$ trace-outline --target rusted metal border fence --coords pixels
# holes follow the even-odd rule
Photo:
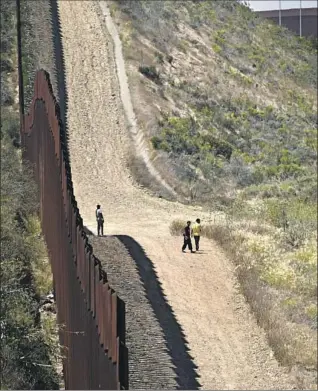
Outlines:
[[[83,223],[74,196],[70,170],[66,163],[66,147],[63,138],[59,107],[54,97],[48,73],[40,69],[36,74],[34,94],[29,113],[23,116],[21,131],[21,139],[24,157],[34,165],[35,178],[39,186],[41,223],[43,231],[48,247],[54,280],[55,292],[60,330],[60,340],[64,350],[65,357],[63,362],[65,385],[65,389],[128,389],[128,353],[125,344],[125,306],[108,284],[106,273],[102,270],[100,261],[95,257],[83,228]]]

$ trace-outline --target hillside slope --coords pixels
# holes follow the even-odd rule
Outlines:
[[[198,207],[186,206],[152,197],[135,183],[127,166],[134,147],[125,120],[116,71],[113,45],[107,30],[104,17],[105,3],[70,1],[59,1],[59,10],[62,30],[68,101],[67,115],[69,136],[69,146],[75,194],[85,225],[96,233],[94,214],[96,204],[101,203],[106,220],[106,235],[115,235],[125,246],[140,269],[140,274],[144,276],[156,274],[165,299],[164,307],[172,313],[164,317],[162,308],[152,308],[166,339],[167,350],[171,358],[170,367],[175,371],[175,388],[193,389],[197,387],[196,378],[203,389],[214,388],[232,389],[288,389],[293,387],[293,383],[284,369],[279,366],[267,344],[265,334],[257,325],[242,295],[237,292],[237,285],[233,266],[214,242],[203,242],[201,254],[181,254],[181,238],[170,237],[169,226],[173,218],[185,220],[200,217],[208,219],[210,215]],[[109,242],[103,243],[103,239],[95,238],[94,245],[101,259],[113,250]],[[166,321],[172,318],[181,342],[185,347],[184,351],[178,347]],[[136,380],[129,388],[151,387],[151,380],[144,379],[142,384]],[[127,318],[132,320],[136,307],[128,302]],[[156,285],[145,278],[143,282],[146,288],[157,291]],[[194,362],[197,368],[184,365],[185,359]],[[128,286],[121,286],[123,296],[129,295]],[[156,296],[147,296],[151,304],[156,304]],[[152,356],[145,351],[145,359],[150,360]],[[130,341],[131,345],[137,345],[137,341]],[[122,262],[129,262],[123,255]],[[141,373],[143,364],[139,361],[140,369]],[[145,334],[152,331],[144,329]],[[147,327],[141,323],[140,328]]]
[[[165,179],[181,193],[188,195],[190,187],[197,189],[197,200],[216,198],[233,198],[238,189],[247,191],[252,186],[269,186],[279,180],[279,185],[291,182],[296,191],[302,187],[301,183],[309,183],[307,193],[310,197],[314,187],[316,150],[313,144],[317,120],[317,51],[311,42],[294,36],[286,29],[282,29],[267,20],[263,20],[237,1],[178,1],[178,7],[175,2],[119,1],[111,2],[111,13],[118,26],[123,45],[130,88],[138,125],[144,132],[152,147],[154,163]]]

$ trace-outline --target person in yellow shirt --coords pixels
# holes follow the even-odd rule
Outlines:
[[[201,228],[200,219],[198,218],[195,223],[192,227],[192,236],[194,237],[195,243],[196,251],[199,251],[199,245],[201,232]]]

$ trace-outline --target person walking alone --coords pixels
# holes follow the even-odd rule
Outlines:
[[[192,234],[194,238],[195,242],[196,251],[199,251],[199,245],[201,232],[201,228],[200,219],[198,219],[200,218],[196,219],[196,223],[192,226]]]
[[[187,221],[187,224],[185,228],[184,229],[184,234],[183,232],[184,239],[184,243],[182,247],[182,252],[185,252],[186,247],[188,246],[188,247],[192,254],[193,253],[194,253],[192,246],[191,237],[191,231],[190,224],[191,226],[191,221]]]
[[[100,232],[102,237],[103,235],[103,229],[104,219],[103,214],[101,210],[101,206],[99,205],[97,205],[96,212],[95,211],[96,215],[97,227],[98,236],[100,236]]]

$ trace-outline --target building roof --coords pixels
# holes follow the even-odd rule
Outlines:
[[[300,9],[298,8],[293,8],[291,9],[281,9],[281,15],[285,17],[299,16]],[[313,7],[311,8],[302,8],[301,10],[302,16],[318,16],[318,8]],[[268,18],[271,17],[276,17],[280,11],[277,9],[274,10],[258,11],[255,12],[263,16]]]

